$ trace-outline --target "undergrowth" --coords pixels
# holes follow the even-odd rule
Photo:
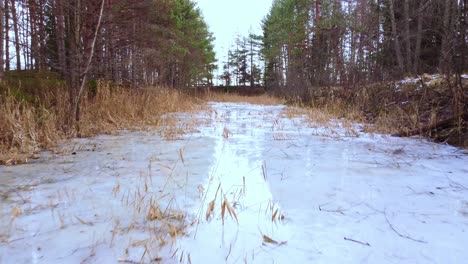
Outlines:
[[[468,131],[467,126],[468,106],[463,98],[468,92],[468,79],[463,79],[458,86],[453,79],[448,80],[440,77],[427,80],[422,77],[420,81],[413,83],[394,82],[380,83],[349,89],[342,87],[318,87],[311,89],[306,102],[302,102],[300,99],[290,100],[290,104],[304,109],[312,122],[323,123],[331,119],[342,119],[369,124],[365,126],[367,132],[390,134],[398,136],[419,136],[462,147],[468,148]]]
[[[10,165],[27,162],[29,158],[34,158],[41,149],[52,149],[60,142],[65,139],[80,136],[86,137],[102,133],[111,133],[121,129],[140,129],[160,125],[162,115],[169,112],[190,111],[197,108],[196,99],[177,90],[158,87],[150,87],[143,89],[136,89],[116,88],[105,82],[98,82],[95,93],[88,93],[82,101],[81,119],[78,124],[79,131],[69,126],[70,101],[69,94],[63,85],[51,85],[39,94],[32,94],[14,87],[3,86],[0,93],[0,164]]]
[[[202,95],[201,98],[206,101],[227,102],[242,103],[246,103],[262,105],[276,105],[285,103],[284,99],[267,94],[248,96],[241,95],[233,93],[208,92]]]

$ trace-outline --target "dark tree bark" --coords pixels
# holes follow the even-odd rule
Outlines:
[[[421,49],[423,29],[423,21],[425,6],[425,1],[421,0],[419,4],[419,7],[417,13],[417,23],[416,40],[414,58],[413,71],[415,74],[419,74],[419,68]],[[430,3],[431,0],[426,1]]]
[[[405,53],[406,57],[406,69],[407,73],[411,73],[413,69],[412,65],[412,61],[411,54],[412,56],[411,45],[410,22],[410,7],[409,0],[404,0],[404,33],[405,47],[406,49]]]
[[[394,4],[393,0],[387,0],[389,1],[390,15],[392,32],[392,36],[394,44],[395,52],[396,54],[399,71],[400,74],[404,72],[404,66],[403,59],[401,51],[401,47],[399,39],[399,36],[397,32],[397,27],[396,23],[395,14]]]
[[[55,27],[56,35],[56,39],[58,63],[58,70],[63,78],[67,70],[66,57],[65,48],[65,27],[64,10],[62,0],[55,0],[55,6],[54,4],[55,10],[54,8],[56,19],[56,29]]]

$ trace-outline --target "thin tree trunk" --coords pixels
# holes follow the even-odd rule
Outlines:
[[[412,66],[411,51],[411,46],[410,25],[410,21],[409,8],[410,10],[409,4],[409,0],[404,0],[404,29],[405,35],[406,61],[406,71],[410,74],[413,68]]]
[[[31,39],[31,64],[33,64],[34,69],[38,70],[39,68],[39,60],[38,55],[39,47],[38,49],[37,28],[36,6],[36,4],[34,0],[29,0],[29,4],[30,30],[29,34]]]
[[[254,55],[253,50],[253,40],[251,36],[250,41],[250,86],[253,87],[254,85],[254,70],[253,59]]]
[[[18,27],[18,20],[16,10],[15,0],[11,0],[11,9],[13,21],[13,25],[15,38],[15,42],[16,60],[16,70],[21,70],[21,60],[20,43]]]
[[[10,41],[9,37],[10,25],[9,21],[10,19],[10,15],[9,0],[5,0],[5,44],[6,42],[5,49],[5,60],[6,58],[5,65],[5,71],[10,71],[10,62],[9,45]]]
[[[468,10],[467,6],[468,2],[467,0],[462,0],[464,1],[460,1],[460,6],[459,8],[461,13],[460,16],[460,20],[461,20],[460,24],[460,28],[466,30],[462,30],[460,38],[462,43],[461,44],[461,50],[462,48],[461,57],[461,66],[460,64],[461,69],[465,69],[468,65],[467,63],[468,53],[467,43],[466,28],[468,28]]]
[[[82,74],[81,82],[77,96],[75,100],[75,119],[77,125],[80,119],[80,102],[81,96],[84,90],[89,70],[90,70],[95,50],[95,46],[97,38],[100,28],[103,15],[104,6],[105,4],[105,0],[102,0],[98,20],[95,31],[94,38],[93,38],[89,52],[87,63],[85,67],[84,71]]]
[[[67,19],[67,38],[69,50],[68,54],[69,66],[67,73],[67,77],[69,84],[70,115],[69,118],[69,129],[72,130],[78,128],[77,123],[76,116],[79,115],[76,108],[79,88],[80,82],[79,83],[80,67],[80,32],[81,20],[80,16],[81,0],[77,0],[72,2],[66,7]]]
[[[22,20],[23,30],[21,31],[22,45],[24,48],[23,56],[25,64],[25,69],[31,69],[31,50],[30,39],[28,34],[30,25],[28,22],[27,15],[24,15],[25,12],[27,12],[27,7],[25,2],[21,7],[20,12],[23,13],[22,18]]]
[[[56,0],[55,3],[56,27],[56,31],[57,51],[59,71],[61,73],[62,77],[65,77],[65,73],[67,70],[66,64],[65,41],[65,31],[64,10],[62,0]]]
[[[397,28],[395,18],[394,5],[393,0],[388,0],[389,2],[390,11],[390,15],[392,31],[392,35],[394,42],[395,49],[397,60],[398,65],[400,72],[400,74],[404,72],[404,66],[403,59],[401,51],[401,48],[397,31]]]
[[[445,0],[444,3],[444,12],[442,22],[443,22],[442,37],[441,49],[440,56],[439,65],[439,69],[445,72],[447,69],[449,62],[449,40],[451,32],[450,24],[451,4],[451,0]]]
[[[37,21],[38,34],[38,50],[37,54],[39,59],[38,62],[38,67],[41,71],[45,69],[47,47],[46,46],[45,31],[44,4],[44,0],[39,0],[39,5],[38,7],[39,9]]]
[[[4,77],[4,46],[5,42],[4,35],[4,10],[3,1],[0,0],[0,81],[3,81]]]
[[[425,1],[421,0],[419,6],[417,16],[417,26],[416,39],[416,43],[414,57],[413,72],[416,74],[420,73],[419,72],[419,65],[421,49],[422,38],[423,20],[424,2]]]

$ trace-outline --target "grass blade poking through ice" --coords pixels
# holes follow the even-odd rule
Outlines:
[[[237,224],[239,224],[237,216],[235,211],[231,205],[230,204],[225,195],[224,198],[223,207],[224,207],[225,206],[227,210],[231,217],[235,219]],[[224,223],[224,219],[223,217],[223,221]],[[221,208],[223,209],[225,208],[223,208]]]
[[[214,210],[216,198],[217,198],[217,195],[221,187],[221,184],[219,184],[216,192],[215,195],[214,199],[208,204],[208,207],[206,213],[206,221],[208,221],[210,217]]]
[[[215,199],[213,199],[209,204],[207,209],[206,216],[206,221],[208,221],[211,215],[214,210],[215,203]]]

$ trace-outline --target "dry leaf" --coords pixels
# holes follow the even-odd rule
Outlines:
[[[151,221],[156,220],[162,219],[163,217],[163,213],[161,211],[159,207],[155,206],[151,206],[148,212],[147,219]]]
[[[178,232],[177,228],[172,224],[171,223],[167,223],[167,224],[169,228],[169,233],[172,238],[175,238],[177,236]]]
[[[263,235],[263,240],[265,243],[276,244],[274,245],[279,244],[278,242],[265,235]]]
[[[281,246],[287,244],[287,241],[284,241],[280,242],[276,241],[269,237],[263,234],[262,233],[263,237],[263,242],[266,243],[272,244],[274,245]]]
[[[224,226],[224,220],[225,214],[226,204],[227,203],[223,202],[221,208],[221,210],[222,222]]]
[[[209,204],[207,210],[206,215],[206,219],[208,222],[209,218],[214,210],[215,202],[215,200],[212,200]]]
[[[231,217],[235,218],[235,219],[238,225],[238,219],[234,209],[233,208],[230,204],[225,195],[224,197],[224,202],[226,205],[227,210],[228,212],[231,216]]]
[[[11,218],[15,218],[19,216],[22,213],[20,208],[16,206],[12,209],[11,214]]]
[[[278,209],[276,209],[276,210],[272,216],[272,221],[275,221],[276,216],[278,213]]]

